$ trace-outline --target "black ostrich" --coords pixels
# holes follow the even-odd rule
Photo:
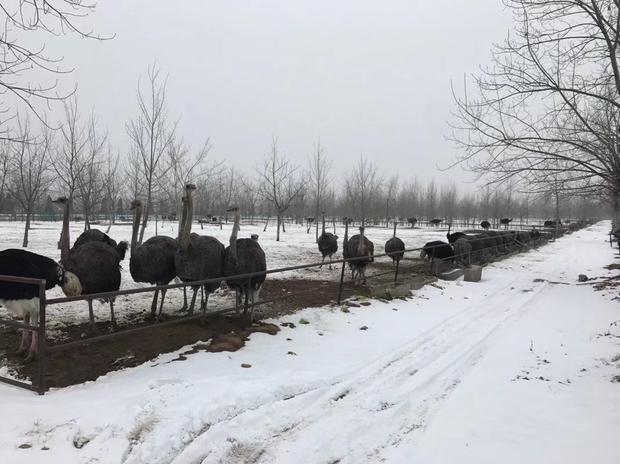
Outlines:
[[[481,228],[483,228],[485,230],[489,230],[491,226],[490,222],[486,220],[485,220],[480,223]]]
[[[63,226],[61,237],[61,263],[67,271],[74,273],[79,280],[82,290],[81,295],[110,292],[119,290],[121,281],[120,263],[125,255],[128,246],[127,242],[122,241],[115,247],[99,241],[87,242],[77,248],[69,249],[70,238],[69,233],[69,203],[66,197],[61,197],[53,202],[60,204],[64,207]],[[109,302],[112,328],[116,327],[116,323],[114,311],[114,297],[102,300]],[[90,327],[94,329],[94,317],[92,299],[88,299]]]
[[[72,249],[76,249],[85,244],[86,243],[95,241],[104,243],[109,245],[115,248],[118,246],[117,242],[110,237],[105,233],[97,229],[90,229],[83,232],[76,240],[73,245]]]
[[[179,244],[174,259],[177,276],[182,282],[190,282],[219,277],[223,277],[224,245],[215,238],[210,236],[203,236],[191,232],[193,217],[193,205],[192,192],[197,188],[192,184],[186,184],[185,195],[183,199],[183,211],[179,233]],[[209,294],[215,291],[220,285],[219,281],[201,285],[205,292],[205,297],[201,304],[202,313],[206,312]],[[188,314],[193,314],[197,293],[200,286],[192,286],[193,294]]]
[[[357,259],[353,261],[349,261],[349,265],[352,271],[352,278],[355,283],[355,279],[360,279],[365,284],[366,282],[365,271],[368,264],[374,260],[373,256],[374,252],[374,244],[364,236],[365,227],[361,226],[359,229],[360,233],[353,236],[347,240],[346,249],[347,258],[361,258],[365,257],[365,259]]]
[[[413,229],[418,221],[417,218],[413,217],[409,217],[407,220],[410,225],[411,229],[412,227]]]
[[[403,258],[404,254],[405,247],[404,243],[400,238],[396,237],[397,222],[395,220],[394,224],[394,228],[393,237],[388,240],[385,244],[385,253],[389,255],[392,259],[395,264],[399,262]]]
[[[138,231],[142,215],[142,202],[135,199],[131,204],[134,215],[130,253],[130,271],[133,281],[158,285],[167,285],[176,277],[175,254],[178,247],[177,240],[170,237],[162,236],[152,237],[140,245],[137,243]],[[152,316],[155,317],[157,309],[158,290],[155,291],[151,307]],[[166,289],[162,289],[158,317],[161,316],[166,293]]]
[[[322,233],[318,239],[318,248],[322,255],[322,266],[327,256],[329,257],[329,269],[332,269],[332,256],[337,252],[338,248],[338,241],[337,243],[338,236],[328,232],[326,232],[325,225],[325,215],[322,211]]]
[[[238,239],[237,237],[240,226],[240,211],[238,207],[234,207],[229,210],[234,213],[234,223],[230,238],[229,245],[225,250],[224,255],[224,275],[228,277],[238,275],[266,271],[266,259],[265,254],[258,241],[258,235],[253,234],[251,239],[244,238]],[[266,278],[266,274],[259,274],[248,278],[233,279],[227,278],[226,283],[228,287],[235,290],[236,298],[236,308],[238,309],[243,298],[245,302],[244,315],[246,315],[248,299],[251,303],[250,321],[253,321],[253,309],[255,301],[258,297],[259,293]]]
[[[79,280],[76,275],[64,269],[62,265],[49,258],[22,249],[7,249],[0,252],[0,275],[23,277],[46,280],[46,291],[59,284],[66,296],[78,296],[82,291]],[[39,287],[35,285],[3,281],[0,281],[0,305],[4,306],[9,312],[22,318],[25,324],[38,324],[39,310]],[[22,337],[18,353],[29,352],[25,360],[30,360],[36,355],[38,333],[34,330],[29,348],[28,343],[30,336],[30,331],[22,330]]]
[[[431,220],[430,219],[430,223],[434,226],[438,226],[443,220],[443,219],[436,218]]]
[[[432,241],[426,243],[422,249],[420,253],[420,258],[429,260],[438,259],[445,261],[453,262],[455,257],[454,256],[454,252],[452,248],[448,243],[441,241]]]
[[[507,229],[509,224],[511,223],[513,219],[511,218],[501,218],[500,221],[501,224],[504,225],[504,228]]]

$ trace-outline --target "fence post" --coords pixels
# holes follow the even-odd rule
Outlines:
[[[45,382],[46,341],[46,281],[42,281],[39,285],[39,318],[37,332],[38,333],[37,356],[38,361],[37,368],[37,376],[38,380],[37,391],[39,395],[43,395],[46,391]]]
[[[340,304],[341,302],[342,293],[345,270],[346,262],[344,259],[342,262],[342,265],[340,279],[337,300],[337,304]]]

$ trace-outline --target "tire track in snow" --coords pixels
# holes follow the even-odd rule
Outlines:
[[[183,453],[173,463],[198,462],[227,462],[230,453],[241,443],[251,443],[250,449],[262,448],[256,456],[256,462],[273,462],[279,455],[289,459],[304,459],[304,455],[294,456],[296,449],[313,449],[317,455],[325,454],[325,443],[316,439],[330,429],[330,459],[346,462],[376,461],[385,446],[394,446],[424,429],[433,412],[484,354],[490,338],[510,319],[521,314],[524,307],[548,286],[540,284],[534,292],[526,294],[508,290],[526,281],[522,278],[513,280],[487,297],[495,302],[491,307],[475,303],[445,319],[397,349],[376,359],[364,368],[339,377],[327,385],[302,393],[285,402],[277,399],[236,415],[233,423],[221,422],[212,426],[187,447],[186,457],[192,455],[192,448],[202,448],[201,459],[184,460]],[[372,444],[368,442],[368,427],[374,428],[377,421],[387,422],[386,433],[378,434]],[[215,449],[209,448],[209,443],[230,443]],[[378,403],[366,399],[384,396],[385,400]],[[409,417],[406,421],[398,420],[402,417]],[[361,442],[355,437],[364,437]]]

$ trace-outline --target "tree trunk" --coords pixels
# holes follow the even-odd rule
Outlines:
[[[31,212],[29,207],[26,211],[26,220],[25,224],[23,240],[22,247],[27,248],[28,246],[29,234],[30,224],[30,220]]]
[[[279,212],[277,215],[277,236],[276,241],[279,241],[280,239],[280,227],[281,217]]]
[[[265,224],[263,231],[264,232],[266,232],[270,217],[269,219],[269,216],[268,216],[266,221]]]
[[[143,239],[149,216],[151,208],[151,193],[150,188],[147,196],[146,205],[144,212],[144,217],[141,228],[138,243],[138,245],[142,244]]]

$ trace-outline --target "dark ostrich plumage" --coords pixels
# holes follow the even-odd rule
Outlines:
[[[360,259],[349,262],[349,266],[352,271],[354,282],[356,279],[356,274],[365,284],[365,271],[368,264],[374,261],[374,243],[363,235],[364,227],[360,227],[360,233],[353,236],[346,242],[346,254],[348,258],[358,258],[366,257],[366,259]]]
[[[115,247],[103,241],[88,241],[73,249],[69,249],[69,201],[64,197],[54,201],[64,206],[63,227],[61,238],[61,262],[65,269],[75,274],[79,280],[81,287],[81,295],[115,291],[119,290],[121,281],[120,263],[129,247],[127,241],[122,241]],[[114,310],[114,298],[109,298],[111,321],[112,327],[116,325]],[[94,328],[94,316],[91,298],[88,302],[90,323]]]
[[[392,237],[386,242],[385,247],[385,253],[394,253],[389,255],[393,261],[399,261],[403,258],[404,254],[405,247],[404,243],[400,238],[396,237]]]
[[[20,249],[5,249],[0,252],[0,275],[5,275],[23,277],[46,280],[46,289],[51,289],[56,285],[61,283],[62,270],[57,262],[47,257],[24,250]],[[32,285],[0,281],[0,299],[12,300],[13,299],[32,298],[39,295],[39,287],[36,285]]]
[[[395,264],[403,258],[404,254],[405,247],[404,243],[400,238],[396,237],[396,233],[398,222],[395,220],[394,225],[393,237],[386,242],[384,247],[385,253],[389,253],[391,258]]]
[[[237,235],[240,227],[240,212],[238,207],[233,207],[229,211],[234,212],[234,222],[229,243],[231,244],[225,249],[224,264],[224,276],[231,276],[266,271],[266,257],[262,248],[258,242],[258,238],[246,239],[248,238],[237,239]],[[248,300],[252,305],[252,311],[249,318],[253,321],[253,309],[254,303],[266,278],[266,274],[259,274],[250,278],[230,279],[226,279],[226,283],[229,288],[235,290],[236,298],[236,307],[239,308],[242,299]]]
[[[171,237],[161,236],[156,236],[150,238],[142,244],[137,246],[135,250],[131,250],[130,265],[130,272],[134,281],[159,285],[166,285],[176,277],[176,271],[174,259],[178,246],[177,241]]]
[[[119,289],[121,281],[120,262],[120,256],[116,249],[102,242],[87,242],[71,252],[69,260],[64,265],[66,270],[70,271],[77,275],[80,280],[83,295],[105,292],[115,291]],[[120,242],[125,244],[126,247],[126,242]]]
[[[103,232],[97,229],[89,229],[91,230],[84,231],[75,241],[71,250],[75,250],[86,243],[91,242],[101,242],[109,245],[117,249],[117,242]],[[120,258],[124,260],[124,255]]]
[[[318,242],[318,248],[324,258],[325,257],[330,256],[334,254],[338,251],[338,247],[337,236],[331,233],[327,232],[323,232],[319,237]]]
[[[178,241],[170,237],[162,236],[152,237],[138,246],[137,239],[139,226],[142,216],[142,203],[138,200],[134,200],[131,207],[134,211],[134,219],[132,229],[132,242],[130,256],[130,271],[133,281],[158,285],[167,285],[176,277],[175,254],[178,247]],[[156,289],[151,307],[153,317],[157,309],[158,290]],[[162,294],[159,315],[161,317],[166,290],[161,290]]]
[[[185,249],[180,247],[176,250],[174,259],[177,276],[184,282],[188,282],[212,278],[221,277],[223,273],[224,245],[215,238],[210,236],[204,236],[192,233],[189,240],[189,246]],[[205,284],[204,286],[209,292],[213,292],[220,286],[219,282]]]
[[[188,282],[223,277],[224,245],[215,238],[210,236],[203,236],[191,232],[193,213],[193,206],[192,193],[196,186],[187,183],[183,200],[183,211],[181,221],[181,228],[179,234],[178,247],[175,253],[174,261],[177,275],[181,281]],[[220,285],[220,281],[215,281],[202,286],[206,292],[205,299],[201,304],[201,311],[206,312],[209,294],[215,291]],[[193,313],[198,286],[193,286],[194,292],[189,310],[190,314]]]
[[[257,241],[245,238],[241,238],[236,240],[237,250],[237,256],[236,260],[231,251],[230,246],[225,248],[224,269],[224,276],[231,276],[262,271],[266,271],[266,257],[263,250]],[[244,291],[247,287],[247,279],[226,279],[227,286],[232,289],[240,289]],[[266,278],[266,274],[250,277],[250,290],[257,291],[260,289]]]

